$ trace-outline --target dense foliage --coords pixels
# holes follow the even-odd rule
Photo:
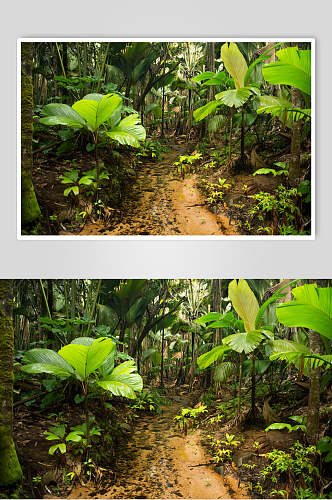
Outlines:
[[[23,106],[25,100],[33,98],[33,136],[25,138],[24,154],[29,140],[34,162],[32,177],[43,216],[39,223],[35,202],[33,208],[35,215],[29,214],[32,184],[24,181],[31,176],[31,160],[22,155],[22,219],[25,232],[57,234],[61,231],[77,233],[88,223],[97,222],[112,233],[128,214],[132,188],[139,174],[164,154],[163,161],[175,166],[174,174],[185,186],[185,176],[192,176],[208,207],[217,215],[226,216],[235,221],[237,234],[287,235],[310,234],[311,198],[311,43],[259,42],[214,42],[34,42],[30,51],[22,51],[22,67],[30,67],[25,79],[33,84],[22,92],[22,128],[32,117]],[[134,210],[144,211],[139,198]],[[180,152],[175,159],[173,153],[180,145]],[[129,234],[137,229],[128,227]],[[27,95],[31,87],[34,95]]]
[[[217,467],[230,468],[233,462],[241,463],[240,480],[245,482],[254,498],[294,496],[298,498],[326,498],[330,487],[332,438],[331,393],[332,288],[330,280],[18,280],[13,282],[14,370],[14,428],[19,431],[16,441],[23,469],[25,488],[32,488],[32,495],[42,495],[41,484],[29,485],[28,477],[36,477],[36,463],[28,459],[25,443],[30,443],[29,430],[21,420],[38,411],[41,416],[35,423],[44,460],[55,460],[64,475],[58,477],[58,488],[65,488],[68,469],[76,471],[70,479],[87,477],[107,462],[110,469],[114,456],[121,456],[121,443],[134,421],[147,412],[157,420],[166,403],[173,404],[173,390],[184,390],[196,405],[180,407],[173,420],[185,437],[200,427]],[[243,446],[249,456],[246,462],[238,456]],[[265,437],[253,440],[252,435],[265,429]],[[2,335],[10,326],[4,323]],[[10,426],[1,432],[11,433]],[[2,484],[8,486],[1,476]]]

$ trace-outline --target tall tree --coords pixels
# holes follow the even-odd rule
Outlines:
[[[22,225],[30,224],[40,217],[41,214],[32,181],[32,164],[33,166],[32,153],[33,125],[32,122],[33,100],[32,69],[32,64],[33,44],[29,42],[23,42],[21,45],[21,209]]]
[[[307,437],[309,444],[316,444],[319,436],[319,416],[320,394],[321,371],[321,367],[310,367],[309,379],[310,383],[308,407],[307,420]],[[319,333],[312,330],[309,331],[309,341],[310,353],[313,355],[320,355],[322,346],[321,343],[321,337]],[[325,286],[324,280],[309,280],[311,284],[317,283],[317,286]]]
[[[9,486],[19,482],[22,476],[22,471],[18,459],[12,435],[13,415],[13,364],[14,334],[11,316],[12,299],[11,294],[11,280],[0,280],[0,486]]]

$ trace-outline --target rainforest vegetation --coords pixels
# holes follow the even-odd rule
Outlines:
[[[332,390],[331,386],[332,280],[245,279],[127,280],[40,279],[40,280],[0,280],[0,498],[332,498]]]
[[[98,42],[43,42],[21,42],[21,142],[21,212],[22,234],[81,235],[307,235],[311,233],[311,46],[310,42]]]

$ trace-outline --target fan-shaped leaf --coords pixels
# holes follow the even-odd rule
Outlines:
[[[309,95],[311,94],[311,50],[299,50],[298,47],[288,47],[278,51],[276,54],[279,60],[279,61],[265,65],[262,70],[265,80],[275,85],[280,84],[289,85],[298,89]]]
[[[215,99],[219,100],[224,104],[229,107],[233,107],[237,108],[242,106],[249,98],[253,94],[249,88],[239,88],[237,89],[227,90],[216,94]]]
[[[260,332],[256,331],[252,331],[247,333],[241,333],[233,334],[223,339],[223,343],[230,347],[232,349],[239,353],[243,352],[246,354],[255,350],[258,346],[264,337]]]
[[[244,325],[246,332],[250,332],[255,329],[255,322],[259,309],[259,305],[254,293],[250,288],[246,280],[241,279],[239,280],[233,280],[229,285],[228,294],[234,308],[240,317],[244,321]]]
[[[244,79],[248,69],[248,67],[244,57],[235,42],[228,43],[226,42],[223,46],[222,44],[220,55],[228,72],[234,80],[235,86],[238,89],[244,86]]]
[[[279,321],[287,326],[292,327],[298,326],[311,329],[332,340],[332,288],[319,288],[312,284],[294,288],[292,292],[296,300],[282,304],[277,307],[276,312]]]

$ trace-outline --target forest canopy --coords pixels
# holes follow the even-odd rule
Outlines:
[[[21,218],[23,235],[47,234],[58,235],[178,235],[311,235],[311,42],[229,41],[204,42],[50,41],[21,42],[21,107],[22,143]]]

